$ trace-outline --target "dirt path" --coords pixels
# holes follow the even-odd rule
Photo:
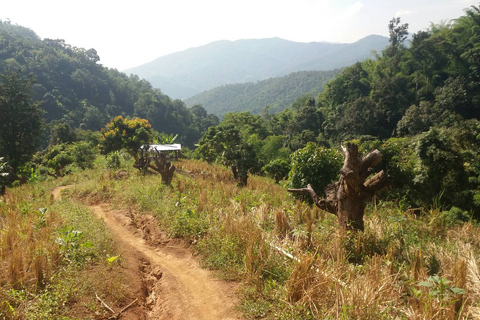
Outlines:
[[[151,277],[147,280],[148,288],[148,296],[146,303],[150,310],[147,315],[147,319],[243,319],[236,309],[238,299],[235,294],[236,288],[235,284],[229,283],[215,278],[210,271],[201,268],[196,260],[187,249],[180,246],[168,246],[162,245],[155,247],[151,246],[140,236],[143,232],[133,227],[132,219],[120,211],[111,209],[106,206],[95,205],[90,207],[97,217],[102,218],[113,234],[115,239],[123,249],[122,255],[138,256],[138,252],[147,259],[155,277]],[[58,187],[52,193],[54,199],[60,198],[60,191],[66,187]]]

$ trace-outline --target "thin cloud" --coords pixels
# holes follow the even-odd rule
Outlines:
[[[396,17],[401,17],[408,16],[412,14],[412,11],[408,10],[400,10],[396,12],[394,16],[394,17],[398,18]]]
[[[361,11],[364,6],[364,5],[362,2],[358,1],[352,5],[346,8],[344,14],[343,13],[343,18],[351,18],[355,16]]]

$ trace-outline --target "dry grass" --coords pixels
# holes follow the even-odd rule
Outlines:
[[[52,235],[62,222],[61,218],[54,212],[50,211],[42,212],[44,203],[37,202],[38,190],[31,186],[26,186],[5,195],[0,205],[1,214],[0,219],[0,255],[2,262],[0,266],[0,277],[5,289],[21,290],[27,288],[34,291],[42,289],[51,276],[53,271],[59,266],[59,246],[52,239]]]
[[[54,181],[48,181],[40,184],[26,185],[8,190],[5,196],[0,199],[0,319],[56,319],[71,312],[78,318],[90,316],[95,313],[96,304],[91,304],[91,309],[84,307],[91,299],[91,289],[95,286],[99,288],[106,288],[110,286],[111,292],[116,292],[120,296],[121,287],[118,281],[110,281],[121,274],[121,270],[105,272],[108,267],[104,258],[106,254],[112,254],[114,250],[112,240],[101,225],[95,222],[87,209],[67,201],[54,201],[50,195]],[[83,232],[84,238],[78,240],[79,247],[62,246],[58,239],[65,238],[69,230],[78,230]],[[83,251],[81,243],[90,241],[94,246]]]
[[[380,204],[368,209],[365,219],[365,232],[353,234],[338,232],[335,217],[292,198],[285,189],[266,178],[251,177],[246,188],[238,188],[229,169],[191,160],[183,160],[176,165],[182,172],[175,175],[172,188],[161,187],[159,176],[140,177],[133,174],[126,180],[111,180],[107,177],[94,182],[88,181],[77,187],[78,194],[88,195],[95,201],[109,200],[116,204],[141,212],[156,213],[161,226],[168,229],[181,223],[194,225],[207,221],[201,233],[187,235],[192,239],[198,240],[200,252],[205,255],[209,267],[238,272],[232,279],[244,278],[256,293],[254,298],[268,305],[258,312],[259,317],[276,318],[285,313],[286,318],[383,319],[480,319],[480,273],[479,269],[480,233],[477,224],[469,222],[453,226],[446,225],[439,210],[427,210],[420,216],[401,211],[392,204]],[[446,283],[442,294],[437,293],[438,283],[430,287],[419,285],[435,274]],[[465,295],[455,294],[448,289],[454,287],[466,289]],[[284,252],[292,253],[296,259],[290,259]],[[272,249],[273,245],[284,250]]]

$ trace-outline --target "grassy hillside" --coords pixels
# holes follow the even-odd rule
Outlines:
[[[190,98],[184,100],[187,106],[202,105],[208,112],[220,117],[229,112],[237,112],[248,111],[254,114],[259,114],[262,109],[269,105],[271,113],[277,113],[291,106],[293,102],[303,95],[308,94],[314,96],[323,91],[326,84],[335,76],[340,73],[339,69],[332,71],[304,71],[292,73],[286,76],[259,81],[240,84],[231,84],[218,87],[196,95]]]
[[[314,42],[310,43],[298,43],[278,38],[229,41],[218,41],[199,47],[186,50],[161,57],[151,62],[125,71],[146,79],[151,82],[154,87],[159,88],[171,97],[183,99],[212,88],[226,84],[252,82],[286,75],[296,71],[319,70],[331,70],[347,66],[372,57],[372,50],[381,51],[388,43],[388,38],[376,35],[372,35],[351,44],[323,43]]]
[[[186,239],[192,250],[200,254],[205,267],[216,270],[221,277],[234,280],[242,280],[242,309],[248,318],[275,319],[309,319],[321,317],[335,319],[377,319],[384,318],[433,319],[476,318],[480,313],[480,233],[476,221],[461,222],[439,208],[422,208],[419,212],[401,211],[394,202],[375,202],[367,207],[365,233],[345,234],[338,231],[335,217],[293,199],[283,187],[266,178],[252,177],[248,187],[238,188],[229,171],[224,168],[190,160],[181,160],[175,164],[182,172],[175,175],[172,188],[161,185],[159,176],[153,175],[143,177],[131,169],[131,163],[124,163],[121,175],[98,164],[96,170],[76,173],[64,183],[76,183],[65,196],[92,203],[108,203],[111,207],[141,214],[153,214],[158,220],[158,225],[172,237]],[[67,319],[80,318],[73,307],[84,292],[92,292],[92,283],[88,281],[81,286],[82,290],[64,292],[67,280],[76,283],[83,281],[78,269],[89,273],[97,272],[96,264],[107,266],[105,253],[115,254],[100,225],[92,227],[92,221],[77,202],[51,203],[48,192],[53,184],[46,182],[13,190],[0,204],[3,214],[0,219],[3,231],[0,244],[5,262],[1,270],[2,279],[0,315],[17,319],[42,319],[31,314],[46,314],[50,317]],[[85,232],[80,244],[90,240],[94,247],[62,247],[60,243],[45,240],[68,234],[68,229]],[[61,254],[63,266],[74,264],[74,269],[49,266],[63,250],[72,250]],[[102,291],[102,298],[114,299],[117,291]],[[38,207],[47,207],[45,227]],[[46,275],[43,279],[45,290],[39,288],[39,274]],[[96,311],[87,309],[80,317],[87,318]],[[42,261],[46,263],[44,272],[39,271]],[[11,270],[21,271],[15,277]],[[84,258],[82,265],[74,261]],[[54,296],[59,300],[44,300]],[[79,209],[66,211],[66,207]],[[27,268],[34,263],[36,269]],[[32,248],[26,251],[19,248]]]

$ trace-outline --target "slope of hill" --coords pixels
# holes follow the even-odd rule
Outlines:
[[[264,107],[269,106],[271,112],[276,113],[281,111],[288,107],[298,98],[306,94],[316,95],[323,90],[326,83],[340,73],[340,68],[332,71],[303,71],[292,73],[282,77],[272,78],[253,83],[254,82],[223,85],[196,95],[183,101],[187,106],[202,105],[208,112],[220,117],[229,112],[249,111],[252,113],[258,114]]]
[[[146,79],[151,82],[154,87],[159,88],[168,95],[175,98],[186,98],[209,89],[226,84],[252,82],[286,75],[293,72],[312,70],[331,70],[347,66],[359,61],[372,57],[371,50],[380,51],[388,44],[388,38],[376,35],[371,35],[351,44],[325,43],[314,42],[310,43],[299,43],[277,38],[230,41],[218,41],[199,47],[189,49],[161,57],[151,62],[125,71]]]
[[[209,116],[199,108],[188,110],[182,101],[172,99],[153,87],[150,83],[135,76],[129,76],[114,69],[108,69],[100,64],[100,58],[95,49],[85,49],[72,46],[59,39],[41,39],[31,29],[0,20],[0,75],[19,70],[25,76],[32,73],[37,77],[32,99],[43,102],[42,106],[47,123],[58,120],[66,122],[72,127],[99,130],[113,117],[118,115],[147,118],[155,130],[172,134],[179,134],[182,143],[193,145],[208,126],[217,124],[219,119]]]

